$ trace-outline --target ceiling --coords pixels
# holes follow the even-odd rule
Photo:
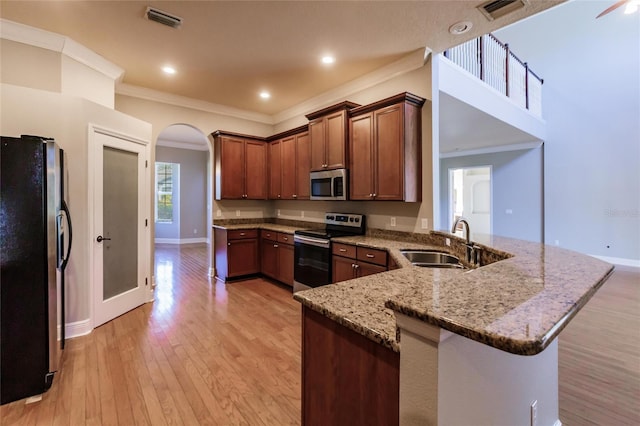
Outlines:
[[[425,47],[437,52],[544,10],[564,1],[529,0],[524,8],[490,22],[475,8],[484,1],[155,1],[0,1],[0,17],[67,36],[125,70],[121,83],[263,114],[273,115],[398,60]],[[143,18],[148,5],[183,18],[183,26],[177,30]],[[448,27],[459,21],[473,22],[472,30],[461,36],[450,35]],[[337,62],[327,67],[320,63],[321,55],[334,55]],[[164,65],[173,65],[178,71],[172,77],[161,72]],[[272,97],[265,101],[258,96],[261,90],[268,90]]]

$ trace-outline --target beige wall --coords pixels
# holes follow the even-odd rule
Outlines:
[[[2,59],[0,63],[0,82],[19,86],[28,87],[84,98],[110,108],[114,107],[114,83],[113,79],[61,53],[0,38],[0,47],[2,54]]]
[[[65,162],[67,169],[67,200],[73,220],[74,239],[67,271],[66,324],[89,321],[91,312],[90,289],[93,281],[89,269],[89,251],[94,238],[90,233],[89,201],[88,166],[88,124],[90,123],[144,140],[150,140],[151,128],[149,124],[143,122],[89,101],[48,91],[5,84],[0,85],[0,134],[8,136],[18,136],[22,134],[29,134],[53,137],[65,152]]]

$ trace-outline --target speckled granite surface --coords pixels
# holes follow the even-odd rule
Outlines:
[[[246,229],[262,229],[286,233],[293,234],[295,230],[302,229],[323,228],[325,224],[311,222],[280,220],[261,221],[259,222],[254,219],[229,219],[221,221],[214,221],[213,227],[216,228],[231,230]]]
[[[545,349],[605,281],[613,270],[612,265],[588,256],[552,246],[499,237],[479,237],[475,241],[487,249],[492,248],[491,255],[496,257],[495,262],[469,271],[413,267],[398,251],[403,248],[444,248],[436,243],[451,235],[436,232],[411,241],[382,238],[383,232],[366,236],[341,238],[335,241],[386,249],[402,269],[396,270],[296,293],[294,298],[306,306],[359,333],[395,351],[400,350],[395,321],[394,311],[410,316],[504,351],[522,355],[533,355]],[[460,245],[458,239],[453,239],[452,252],[458,252]]]

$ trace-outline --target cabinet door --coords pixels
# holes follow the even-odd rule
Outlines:
[[[261,239],[261,273],[274,279],[278,279],[278,242],[272,241],[266,239]]]
[[[296,199],[309,199],[310,195],[310,178],[311,160],[310,156],[311,150],[309,133],[305,132],[296,136],[296,194]]]
[[[245,174],[246,178],[245,193],[247,199],[267,199],[267,144],[260,141],[247,140],[245,154]]]
[[[376,152],[375,159],[376,163],[375,170],[375,200],[404,200],[404,149],[402,104],[397,104],[375,111],[375,148]]]
[[[242,199],[245,193],[244,180],[245,153],[244,148],[244,140],[230,137],[222,137],[220,144],[220,182],[221,194],[219,194],[221,199]]]
[[[372,264],[365,262],[357,262],[358,267],[356,268],[358,277],[362,277],[382,272],[386,272],[387,268],[382,266]]]
[[[279,140],[273,142],[268,145],[269,157],[269,199],[281,199],[281,184],[282,160],[281,156],[282,150],[282,142]]]
[[[332,282],[335,283],[355,278],[355,270],[353,266],[355,263],[355,259],[346,258],[338,256],[332,256]]]
[[[318,118],[309,123],[310,151],[311,170],[316,171],[325,170],[326,149],[325,148],[325,123],[322,118]]]
[[[350,189],[349,200],[369,200],[373,199],[374,185],[373,134],[373,113],[363,115],[351,118],[350,123]]]
[[[345,168],[347,163],[346,160],[346,134],[347,130],[346,111],[341,111],[330,115],[325,118],[326,123],[325,127],[326,158],[326,163],[328,169]]]
[[[282,139],[280,143],[281,149],[281,199],[294,199],[296,194],[296,144],[295,135],[287,138]]]
[[[231,277],[258,273],[260,271],[258,247],[258,239],[229,240],[227,247],[228,276]]]
[[[287,244],[278,244],[278,263],[279,281],[290,286],[293,286],[294,276],[294,246]]]

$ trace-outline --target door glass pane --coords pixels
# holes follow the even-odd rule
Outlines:
[[[138,154],[104,146],[103,157],[103,237],[112,239],[103,241],[103,301],[137,287],[138,253]]]

